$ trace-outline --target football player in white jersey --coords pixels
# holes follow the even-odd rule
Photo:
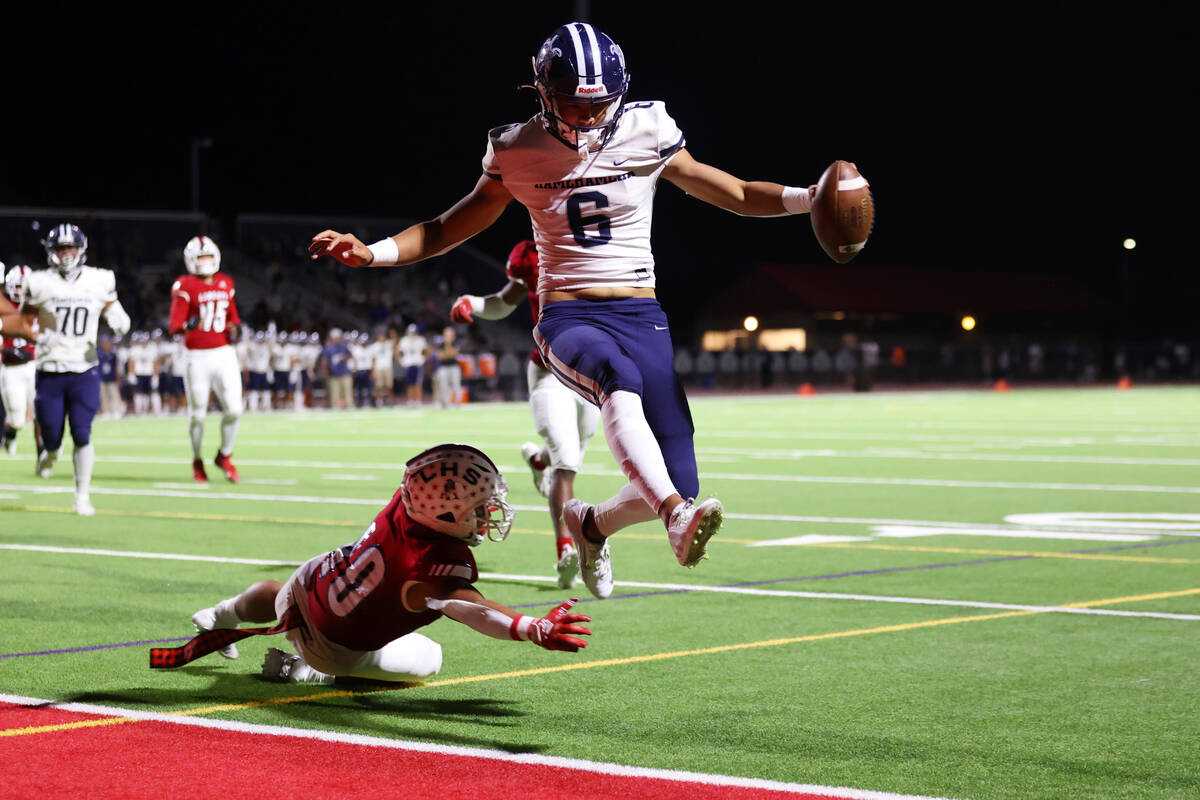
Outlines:
[[[661,101],[625,103],[629,79],[622,50],[606,35],[585,23],[574,22],[554,30],[532,61],[541,111],[527,121],[490,130],[481,177],[472,190],[443,214],[368,246],[352,235],[326,229],[312,237],[310,256],[330,255],[351,267],[407,265],[452,249],[494,223],[514,199],[529,212],[540,259],[539,294],[541,314],[534,336],[547,365],[562,381],[600,407],[607,444],[630,482],[615,496],[595,506],[574,498],[565,505],[563,517],[579,549],[583,579],[596,597],[609,597],[614,583],[607,537],[630,524],[661,518],[678,563],[689,568],[699,562],[723,518],[722,504],[713,497],[695,502],[699,487],[690,410],[674,370],[668,322],[655,297],[655,266],[650,240],[653,197],[660,176],[700,200],[743,216],[767,217],[810,212],[813,188],[744,180],[692,158],[683,135]]]
[[[96,513],[89,499],[94,457],[90,428],[101,403],[97,348],[98,325],[102,316],[113,331],[121,336],[130,329],[130,319],[118,300],[113,271],[84,265],[88,240],[77,226],[63,223],[53,228],[44,242],[50,269],[33,272],[28,278],[27,305],[37,309],[42,333],[38,340],[35,412],[42,440],[36,468],[38,476],[49,478],[62,446],[65,424],[69,421],[74,448],[75,512],[86,516]]]

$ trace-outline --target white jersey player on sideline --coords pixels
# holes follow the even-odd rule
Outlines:
[[[271,388],[269,377],[271,362],[271,346],[270,335],[265,329],[256,332],[247,346],[245,366],[247,373],[247,389],[248,408],[252,411],[264,411],[271,409]]]
[[[289,332],[280,330],[276,333],[274,338],[270,342],[270,364],[272,379],[272,389],[274,400],[272,407],[277,408],[285,408],[291,403],[293,387],[291,381],[291,376],[295,354],[295,348],[289,343]]]
[[[42,441],[35,472],[41,477],[49,479],[62,447],[65,424],[69,420],[74,449],[74,510],[84,517],[96,513],[89,498],[95,450],[91,442],[91,425],[100,406],[100,388],[97,342],[101,316],[118,336],[129,331],[130,319],[118,300],[113,271],[84,265],[88,240],[77,226],[64,223],[54,227],[44,242],[50,269],[32,272],[28,280],[27,304],[37,309],[42,330],[38,344],[35,412]]]
[[[629,482],[618,494],[594,506],[574,498],[564,506],[563,518],[579,550],[583,580],[595,597],[609,597],[614,586],[608,537],[631,525],[660,518],[678,564],[691,568],[706,556],[706,545],[723,524],[724,508],[716,498],[697,499],[700,484],[693,439],[694,429],[685,394],[673,368],[674,355],[667,318],[657,299],[651,236],[653,201],[661,177],[691,196],[742,216],[768,217],[810,212],[814,187],[791,187],[764,181],[746,181],[691,157],[683,134],[660,100],[625,104],[629,81],[623,51],[610,37],[586,23],[573,22],[553,30],[532,61],[540,111],[529,120],[490,130],[480,175],[473,189],[445,212],[368,246],[352,235],[326,229],[312,237],[311,256],[330,255],[349,267],[407,265],[444,253],[494,224],[514,200],[527,209],[540,258],[538,289],[541,311],[534,337],[546,363],[559,379],[600,407],[606,442]]]
[[[156,415],[161,412],[161,398],[157,390],[159,379],[158,371],[159,349],[157,344],[151,341],[150,334],[144,331],[135,331],[132,335],[132,341],[129,349],[128,372],[129,382],[134,395],[134,414],[143,415],[151,412]]]

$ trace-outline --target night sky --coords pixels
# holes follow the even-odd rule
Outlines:
[[[1194,215],[1197,84],[1195,32],[1183,3],[1140,3],[1117,11],[962,4],[924,11],[888,4],[812,4],[738,3],[700,11],[664,3],[592,2],[589,20],[623,46],[632,81],[629,99],[665,99],[695,157],[740,176],[806,186],[835,158],[853,160],[872,183],[878,217],[872,240],[854,265],[1051,272],[1105,288],[1121,261],[1123,237],[1137,238],[1136,273],[1178,297],[1177,287],[1196,289],[1189,239]],[[516,89],[531,78],[530,58],[552,29],[576,16],[574,3],[500,4],[440,2],[379,12],[347,4],[252,3],[163,7],[157,19],[100,4],[9,9],[5,20],[6,110],[0,205],[189,210],[192,198],[190,156],[193,139],[212,138],[201,154],[200,207],[226,220],[241,212],[419,218],[435,216],[467,192],[479,175],[487,129],[535,114],[534,93]],[[748,220],[703,205],[663,181],[658,192],[654,237],[662,288],[679,292],[725,280],[731,266],[763,261],[827,263],[805,219]],[[528,216],[515,204],[475,245],[499,256],[528,232]]]

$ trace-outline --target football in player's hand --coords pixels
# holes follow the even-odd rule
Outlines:
[[[810,213],[811,221],[816,238],[828,255],[835,261],[842,264],[849,263],[863,248],[872,230],[874,218],[873,199],[867,182],[853,163],[839,160],[832,163],[824,172],[818,182]]]

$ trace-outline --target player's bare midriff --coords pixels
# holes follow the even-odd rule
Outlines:
[[[568,300],[607,300],[633,298],[656,298],[655,289],[647,287],[616,286],[618,287],[590,287],[572,290],[557,290],[546,292],[540,295],[540,302],[543,307],[549,303]]]

